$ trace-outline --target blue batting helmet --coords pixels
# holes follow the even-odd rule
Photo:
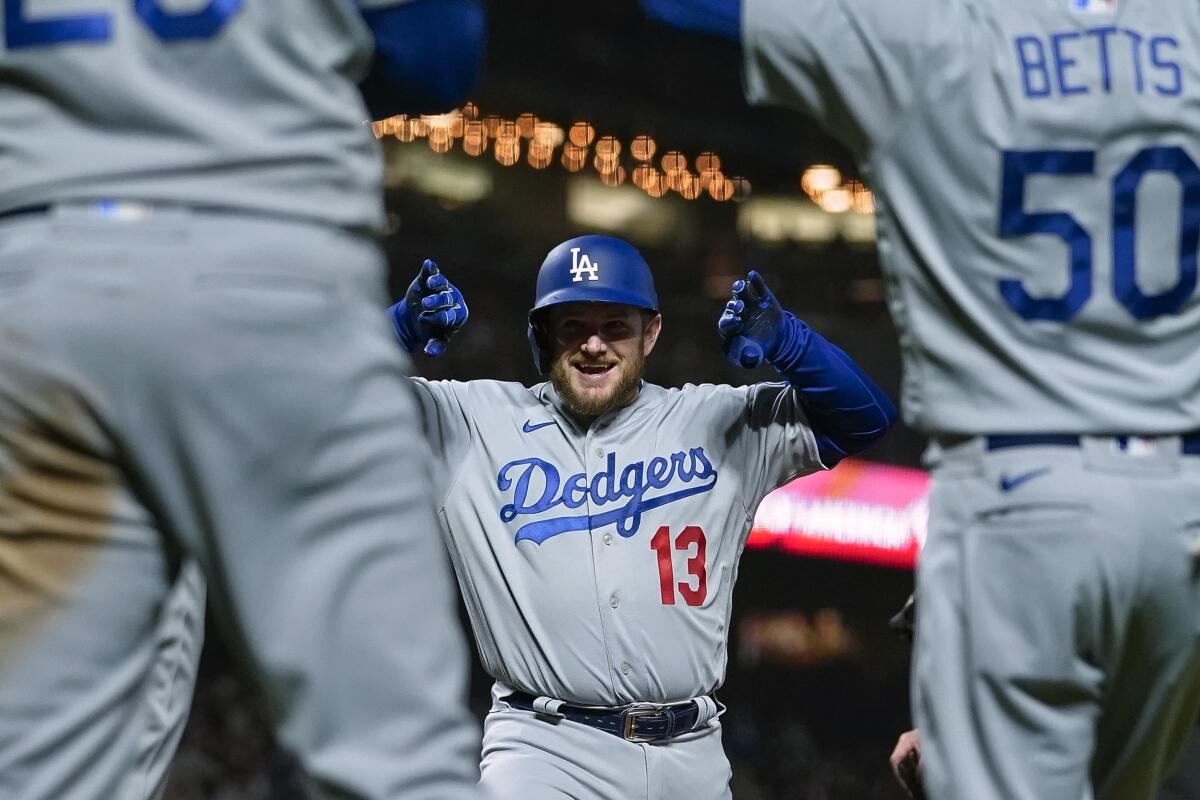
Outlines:
[[[536,284],[535,304],[529,313],[528,335],[536,367],[542,375],[549,371],[549,346],[542,329],[545,309],[557,305],[575,302],[594,302],[626,304],[658,313],[658,302],[649,266],[636,248],[621,239],[602,235],[585,235],[568,240],[551,250],[540,267]]]

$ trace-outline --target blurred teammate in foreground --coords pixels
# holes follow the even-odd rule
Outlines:
[[[484,16],[473,0],[288,0],[227,0],[182,4],[156,0],[72,3],[7,0],[0,46],[0,797],[28,800],[140,800],[158,795],[186,717],[203,627],[205,579],[231,646],[266,692],[283,744],[297,754],[320,795],[342,798],[451,798],[472,796],[476,735],[462,703],[465,656],[429,499],[428,451],[402,358],[377,310],[384,298],[384,262],[373,235],[381,226],[381,161],[362,96],[376,115],[449,109],[474,77]]]
[[[794,107],[815,116],[852,148],[877,199],[879,250],[906,366],[901,405],[909,423],[929,433],[933,481],[929,537],[919,565],[913,693],[927,791],[933,800],[1136,800],[1151,797],[1194,722],[1200,698],[1200,574],[1195,559],[1200,526],[1200,300],[1196,293],[1200,239],[1200,4],[1178,0],[911,0],[899,6],[888,0],[642,0],[651,14],[672,24],[741,41],[749,101]]]

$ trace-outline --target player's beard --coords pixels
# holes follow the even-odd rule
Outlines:
[[[551,369],[551,382],[569,410],[580,417],[593,418],[601,416],[632,401],[644,371],[645,359],[642,342],[630,357],[615,362],[613,368],[619,371],[618,379],[610,390],[603,394],[592,393],[584,394],[577,392],[571,382],[572,363],[595,363],[576,355],[572,357],[555,359]]]

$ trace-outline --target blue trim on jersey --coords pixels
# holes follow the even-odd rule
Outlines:
[[[789,312],[785,318],[787,328],[772,362],[791,386],[800,396],[815,434],[822,463],[831,468],[845,457],[861,451],[882,437],[897,419],[897,411],[891,400],[858,366],[846,353],[826,340]]]
[[[646,14],[657,21],[682,30],[716,35],[731,41],[740,41],[742,0],[641,0],[642,6]]]
[[[478,0],[415,0],[402,5],[360,12],[375,36],[376,56],[371,72],[360,86],[369,109],[376,118],[401,114],[442,113],[460,105],[475,82],[484,48],[486,33],[486,12]]]

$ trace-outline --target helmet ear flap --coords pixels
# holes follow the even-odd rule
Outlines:
[[[552,350],[549,345],[544,326],[543,315],[530,313],[527,331],[527,336],[531,349],[535,366],[540,374],[549,374],[551,366]]]

